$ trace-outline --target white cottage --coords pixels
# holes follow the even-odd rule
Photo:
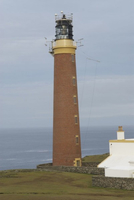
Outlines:
[[[134,139],[125,139],[124,132],[121,125],[119,128],[117,132],[117,140],[110,140],[109,143],[109,148],[110,156],[98,165],[99,168],[105,168],[105,176],[108,177],[115,177],[134,178]]]

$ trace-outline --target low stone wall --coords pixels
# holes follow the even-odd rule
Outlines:
[[[104,170],[103,168],[89,167],[82,167],[84,166],[80,167],[76,167],[60,166],[54,166],[50,165],[46,164],[48,165],[42,164],[44,165],[38,165],[37,168],[38,169],[45,171],[45,170],[48,171],[60,171],[69,172],[82,173],[86,174],[99,175],[104,175]]]
[[[82,167],[97,167],[98,164],[100,164],[100,162],[82,162]],[[46,164],[41,164],[37,166],[37,168],[40,167],[52,166],[52,163],[44,163]]]
[[[99,187],[108,188],[121,189],[130,190],[134,190],[134,179],[132,178],[117,178],[111,177],[97,176],[93,176],[92,179],[92,186]]]

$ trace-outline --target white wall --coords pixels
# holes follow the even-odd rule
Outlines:
[[[105,168],[105,176],[108,177],[114,177],[129,178],[133,178],[134,169],[132,170],[119,169]]]
[[[132,142],[121,142],[123,143],[119,142],[111,142],[109,143],[110,155],[121,155],[126,156],[124,155],[128,156],[133,155],[134,157],[134,142],[130,143]]]

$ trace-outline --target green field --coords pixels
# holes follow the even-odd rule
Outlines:
[[[26,170],[10,170],[6,171],[0,171],[0,200],[134,200],[134,191],[129,191],[113,189],[98,188],[92,187],[92,175],[64,172],[50,172],[46,171]],[[90,162],[98,162],[108,156],[108,154],[97,156],[87,156],[84,158],[85,162],[89,161]]]
[[[134,199],[134,191],[127,191],[110,189],[98,188],[93,188],[91,182],[91,175],[86,174],[82,174],[63,172],[56,172],[34,171],[29,172],[23,171],[14,171],[10,170],[5,172],[1,171],[0,174],[0,200],[45,200],[43,199],[52,200],[76,200],[74,199],[81,200],[79,199],[86,200],[116,200],[120,199],[125,200],[130,200]]]
[[[82,162],[101,162],[106,159],[109,155],[109,153],[105,153],[107,154],[96,155],[84,156],[86,157],[82,158]]]

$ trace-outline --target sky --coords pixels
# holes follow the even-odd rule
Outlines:
[[[53,127],[53,88],[54,66],[54,58],[48,53],[49,49],[49,41],[55,38],[55,13],[60,15],[62,10],[66,14],[73,13],[73,24],[74,40],[77,42],[82,38],[81,43],[83,46],[79,47],[80,43],[77,43],[76,57],[79,104],[80,124],[81,127],[94,126],[130,126],[134,124],[134,32],[134,0],[85,0],[81,1],[75,0],[70,0],[66,1],[62,0],[0,0],[0,128],[18,128]],[[45,46],[45,36],[48,42],[48,46]]]

